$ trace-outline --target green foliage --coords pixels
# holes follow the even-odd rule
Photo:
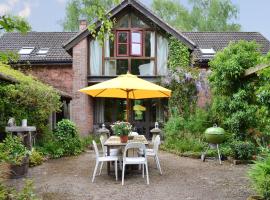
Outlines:
[[[132,128],[132,125],[128,122],[116,121],[118,122],[116,122],[111,125],[112,129],[115,132],[113,133],[120,136],[127,135],[131,132]]]
[[[31,167],[35,166],[40,165],[42,164],[44,159],[42,155],[38,151],[33,148],[30,154],[29,165]]]
[[[245,78],[243,77],[245,70],[258,64],[261,60],[261,55],[259,51],[259,46],[254,42],[240,41],[235,43],[231,43],[223,50],[217,53],[215,57],[210,61],[210,65],[212,72],[209,78],[213,95],[213,100],[211,108],[211,111],[213,119],[216,123],[223,127],[229,132],[235,134],[237,138],[244,140],[248,137],[247,133],[250,128],[253,128],[258,126],[260,116],[258,116],[258,104],[256,100],[255,90],[257,82],[256,77],[249,77]]]
[[[7,32],[18,31],[25,33],[31,29],[31,28],[27,21],[24,19],[20,17],[11,15],[2,15],[4,16],[0,16],[0,30],[3,30]]]
[[[189,13],[188,9],[183,6],[179,1],[171,0],[153,0],[151,6],[155,13],[165,21],[171,25],[172,26],[180,30],[185,31],[193,30],[192,24],[190,23],[191,19],[190,13]]]
[[[188,67],[190,63],[190,54],[188,49],[187,46],[186,46],[177,39],[173,37],[172,36],[169,40],[169,53],[168,64],[170,69],[174,69],[177,67]]]
[[[185,118],[178,116],[171,116],[166,123],[164,128],[165,136],[165,143],[164,145],[166,149],[175,150],[182,153],[185,152],[201,152],[205,146],[204,139],[204,132],[207,127],[209,127],[208,115],[206,111],[197,108],[194,114],[190,115],[190,116]]]
[[[29,155],[29,151],[27,149],[23,144],[20,138],[16,136],[13,136],[9,134],[1,144],[0,142],[0,162],[6,162],[12,164],[18,165],[22,164],[23,159],[28,155]]]
[[[242,160],[251,160],[253,155],[257,154],[256,153],[256,149],[254,144],[250,142],[245,141],[247,142],[239,141],[236,140],[232,142],[230,146],[231,146],[232,154],[235,159]]]
[[[30,180],[26,180],[24,184],[24,186],[21,191],[17,191],[12,187],[8,187],[6,186],[2,183],[0,183],[0,199],[3,200],[38,200],[37,196],[35,195],[33,185],[33,181]]]
[[[253,187],[259,195],[263,196],[265,200],[270,200],[270,154],[267,155],[269,156],[265,159],[260,161],[255,162],[255,163],[251,168],[248,173],[250,179]]]
[[[65,156],[76,155],[78,155],[83,150],[81,141],[79,137],[77,129],[74,123],[69,120],[65,119],[57,123],[57,127],[53,133],[47,133],[46,137],[40,145],[40,147],[38,147],[39,151],[46,155],[48,155],[53,158],[57,158]]]
[[[99,142],[99,138],[96,136],[92,134],[91,135],[84,137],[81,138],[82,149],[87,149],[91,144],[92,146],[92,142],[93,140],[97,141],[97,143]]]
[[[153,0],[152,5],[151,5],[155,13],[161,17],[164,20],[176,28],[183,31],[240,31],[240,24],[234,23],[238,16],[239,11],[236,5],[235,5],[229,0],[203,0],[205,1],[197,0],[191,0],[189,1],[191,9],[184,7],[179,1],[173,0]]]
[[[17,70],[12,69],[10,66],[6,65],[0,64],[0,73],[13,78],[19,82],[15,84],[1,84],[0,87],[0,133],[4,128],[9,118],[10,117],[14,117],[19,123],[22,119],[27,118],[29,124],[37,126],[39,131],[47,122],[49,115],[53,112],[57,112],[60,108],[61,104],[60,99],[60,95],[52,87],[42,83],[31,76],[27,76]]]
[[[230,95],[236,91],[246,83],[249,83],[246,79],[241,79],[246,69],[253,67],[260,63],[261,55],[259,50],[259,46],[254,41],[250,42],[246,41],[240,41],[238,42],[232,42],[223,50],[217,53],[215,57],[211,60],[209,64],[211,68],[212,72],[210,78],[210,82],[214,90],[220,94],[225,95]]]
[[[118,0],[70,0],[67,5],[66,10],[66,17],[64,23],[63,22],[63,27],[65,31],[77,31],[79,27],[78,22],[81,17],[85,18],[87,21],[91,23],[88,27],[89,30],[93,37],[97,37],[97,38],[102,44],[107,34],[108,35],[112,38],[111,30],[114,24],[115,20],[110,18],[110,14],[107,14],[107,11],[115,5],[121,2]],[[101,23],[101,25],[98,31],[96,31],[96,27],[97,23],[92,23],[96,21]]]
[[[171,37],[169,41],[169,51],[168,66],[170,70],[166,76],[162,78],[162,84],[173,91],[170,99],[169,100],[169,109],[172,115],[176,115],[180,114],[181,116],[188,115],[194,111],[195,109],[197,98],[197,91],[195,82],[197,77],[198,71],[196,68],[189,68],[190,54],[188,48],[179,41],[172,37]]]

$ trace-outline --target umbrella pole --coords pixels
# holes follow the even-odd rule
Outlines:
[[[129,122],[129,91],[127,91],[126,105],[126,121]]]

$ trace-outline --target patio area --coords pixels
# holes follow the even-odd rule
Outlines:
[[[146,180],[141,177],[141,174],[128,174],[125,178],[125,185],[121,186],[121,180],[116,182],[113,173],[109,177],[104,166],[101,176],[97,176],[93,184],[91,179],[95,163],[95,155],[93,150],[76,157],[68,157],[55,160],[49,160],[42,165],[29,169],[28,178],[32,178],[34,181],[36,192],[43,199],[57,200],[63,199],[72,200],[78,199],[82,200],[103,199],[130,199],[128,200],[139,199],[168,199],[208,200],[216,199],[221,200],[225,199],[244,200],[250,195],[249,183],[246,176],[248,165],[241,165],[235,166],[225,161],[223,165],[219,165],[218,161],[209,160],[203,164],[200,160],[180,157],[173,154],[160,151],[159,156],[163,173],[162,177],[159,173],[153,159],[149,159],[149,171],[150,185],[146,185]],[[17,180],[11,180],[9,183],[18,187],[24,182],[21,178]]]

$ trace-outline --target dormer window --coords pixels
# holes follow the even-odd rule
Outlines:
[[[45,56],[48,52],[49,50],[49,48],[40,48],[38,52],[37,51],[37,55]]]
[[[117,55],[118,57],[125,56],[142,56],[143,43],[142,40],[142,31],[117,31],[117,45],[116,43],[117,51]]]
[[[142,56],[142,31],[132,31],[131,34],[131,50],[130,54],[133,56]]]
[[[31,53],[34,49],[34,47],[23,47],[19,50],[18,54],[23,55],[30,55]]]
[[[129,31],[118,31],[117,34],[117,56],[129,56]]]

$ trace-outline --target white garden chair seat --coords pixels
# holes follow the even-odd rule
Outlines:
[[[146,149],[146,155],[152,157],[154,157],[157,167],[158,168],[161,175],[162,175],[162,172],[158,156],[158,151],[160,143],[160,137],[158,134],[154,139],[154,144],[153,149]],[[138,153],[138,154],[142,156],[143,155],[143,151],[140,149]]]
[[[147,184],[149,184],[148,166],[147,161],[147,157],[145,149],[146,149],[144,144],[142,143],[135,142],[131,142],[126,145],[123,155],[123,159],[122,176],[122,185],[124,185],[125,165],[143,165],[142,171],[142,175],[144,179],[144,167],[146,170]],[[127,157],[127,153],[129,149],[138,149],[136,150],[142,149],[142,157]]]
[[[100,157],[99,154],[99,153],[96,142],[93,139],[93,145],[96,156],[96,163],[93,174],[92,181],[93,183],[94,181],[98,167],[99,163],[101,163],[101,166],[104,164],[102,163],[104,162],[109,162],[113,161],[115,164],[115,172],[116,180],[118,180],[118,172],[117,165],[118,157],[116,156],[104,156]],[[101,169],[103,168],[101,167]],[[101,170],[99,171],[101,172]]]

